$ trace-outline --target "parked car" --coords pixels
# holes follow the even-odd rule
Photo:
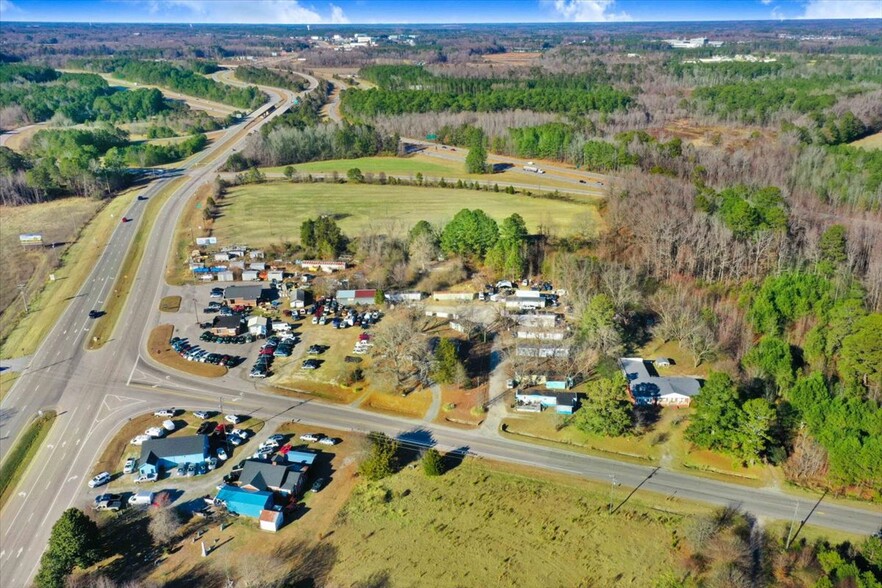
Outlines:
[[[119,500],[114,500],[110,501],[103,501],[95,505],[95,511],[102,511],[107,510],[115,512],[121,510],[122,506],[122,502]]]
[[[123,474],[130,474],[134,472],[137,466],[137,462],[138,462],[137,458],[133,457],[129,457],[126,461],[124,465]]]
[[[506,382],[506,387],[507,389],[511,389],[515,388],[517,384],[516,380],[512,379],[508,379]]]
[[[133,481],[135,484],[139,484],[147,482],[154,482],[158,480],[158,474],[154,472],[149,474],[141,474],[135,477]]]
[[[129,505],[150,505],[153,503],[154,493],[150,491],[141,491],[136,493],[129,497],[128,502]]]
[[[274,434],[270,436],[269,436],[267,440],[269,442],[271,441],[276,443],[280,443],[285,440],[285,436],[281,434]]]
[[[152,437],[148,436],[150,435],[143,434],[135,437],[131,439],[130,444],[138,446],[142,445],[146,441],[150,440]]]
[[[214,470],[217,466],[218,465],[218,461],[216,457],[212,456],[210,456],[207,461],[207,466],[209,471],[210,471]]]
[[[311,492],[319,492],[325,485],[327,481],[323,478],[317,478],[313,484],[310,489]]]
[[[187,468],[186,473],[187,477],[192,477],[196,475],[196,465],[193,463],[189,463],[188,465],[187,463]]]
[[[245,443],[245,439],[239,436],[234,435],[230,435],[228,439],[228,442],[235,447],[241,446],[241,445]]]
[[[238,415],[234,414],[227,414],[229,415],[225,415],[224,419],[228,422],[229,422],[235,425],[236,424],[240,423],[243,419]]]
[[[317,441],[321,444],[328,445],[332,446],[338,444],[340,441],[340,439],[329,437],[324,437]]]
[[[224,447],[218,447],[216,451],[217,457],[220,460],[225,461],[227,460],[229,456],[227,452]]]
[[[162,438],[165,434],[165,430],[160,427],[152,427],[145,430],[145,435],[146,435],[152,438]]]
[[[325,436],[320,433],[307,433],[300,436],[300,440],[310,442],[317,442]]]
[[[91,488],[94,488],[100,486],[109,482],[111,478],[110,473],[105,471],[100,473],[92,478],[87,485]]]
[[[101,502],[108,502],[121,499],[121,495],[117,494],[105,493],[95,497],[94,502],[95,506]]]
[[[193,415],[197,418],[204,420],[209,418],[210,414],[208,411],[195,411],[194,410]]]
[[[236,428],[230,432],[230,435],[239,437],[243,439],[247,439],[249,436],[248,430]]]
[[[175,430],[176,428],[176,424],[171,419],[163,421],[162,425],[165,430],[171,432]]]
[[[302,369],[307,370],[313,370],[317,369],[321,366],[318,361],[313,359],[309,359],[304,361],[302,365]]]
[[[176,474],[179,476],[185,476],[187,471],[187,467],[189,466],[189,462],[187,462],[179,464],[176,470]]]
[[[197,429],[197,435],[210,434],[213,429],[214,429],[215,425],[212,421],[206,421],[201,423]]]
[[[176,410],[173,406],[172,408],[162,409],[158,410],[154,412],[154,416],[165,417],[174,417],[176,414]]]

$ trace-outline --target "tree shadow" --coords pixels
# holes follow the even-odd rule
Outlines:
[[[460,466],[470,451],[470,447],[466,446],[462,446],[448,452],[443,456],[442,461],[444,468],[444,474]]]
[[[415,427],[415,428],[401,433],[394,438],[398,443],[398,450],[396,453],[396,461],[399,470],[419,460],[426,449],[435,447],[436,441],[431,430],[421,427]]]

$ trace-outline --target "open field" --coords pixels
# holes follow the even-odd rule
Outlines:
[[[11,493],[17,486],[19,481],[24,474],[34,456],[41,446],[43,441],[47,436],[56,416],[55,411],[48,411],[33,421],[18,439],[13,447],[9,452],[0,471],[0,510],[2,508]]]
[[[592,189],[587,185],[579,185],[546,175],[540,175],[524,172],[516,165],[505,170],[492,174],[472,174],[464,172],[464,164],[460,161],[436,157],[428,153],[418,153],[405,157],[369,157],[354,159],[340,159],[306,163],[293,166],[298,174],[305,175],[311,173],[339,173],[341,178],[345,178],[347,170],[358,167],[364,174],[378,174],[382,172],[390,176],[415,179],[417,173],[421,173],[426,179],[455,181],[459,179],[477,181],[491,185],[496,184],[502,189],[511,184],[517,185],[540,186],[543,191],[551,192],[557,189],[565,193],[573,189],[584,190]],[[570,194],[574,200],[592,203],[603,197],[603,192],[599,189],[596,197],[582,194]],[[262,168],[267,173],[282,173],[286,166]],[[495,161],[509,159],[502,156],[494,156],[490,158]],[[572,175],[572,179],[580,179],[581,175]],[[540,191],[538,187],[534,191]]]
[[[151,332],[148,341],[148,351],[151,358],[165,366],[190,374],[203,377],[219,377],[225,375],[228,371],[225,366],[189,361],[180,356],[169,344],[174,331],[173,325],[167,324],[155,327]]]
[[[20,295],[19,284],[25,284],[25,294],[29,302],[48,279],[49,274],[58,267],[59,261],[72,242],[76,239],[83,226],[101,209],[103,203],[99,199],[71,197],[48,202],[14,207],[0,207],[2,226],[0,233],[0,262],[3,268],[3,277],[0,281],[0,339],[8,335],[18,319],[24,314],[23,302]],[[23,233],[42,233],[44,245],[21,247],[18,236]]]
[[[850,144],[850,145],[867,149],[882,149],[882,132],[877,133],[863,138]]]
[[[364,409],[400,416],[405,416],[413,418],[423,418],[432,403],[432,394],[431,390],[424,388],[410,393],[406,396],[392,392],[372,392],[359,406]]]
[[[130,246],[125,259],[121,265],[117,279],[103,309],[104,315],[96,319],[90,335],[88,346],[91,349],[101,348],[111,337],[134,282],[149,236],[153,229],[153,225],[159,212],[166,201],[181,185],[187,181],[187,177],[181,177],[172,181],[162,191],[151,198],[144,210],[144,218],[137,228],[137,232]]]
[[[130,205],[139,191],[132,190],[110,200],[79,234],[74,243],[66,249],[61,258],[60,267],[54,271],[57,280],[45,283],[39,293],[31,291],[29,299],[30,313],[13,325],[3,327],[4,342],[0,354],[4,358],[25,356],[33,353],[53,326],[57,315],[64,310],[68,301],[75,296],[95,265],[120,218]],[[4,214],[3,223],[5,236],[7,220]],[[18,232],[14,231],[16,241]]]
[[[673,137],[678,137],[699,147],[707,147],[719,141],[719,144],[730,150],[744,147],[755,141],[772,140],[776,137],[777,133],[760,127],[738,127],[718,125],[708,125],[700,124],[688,119],[682,119],[668,124],[663,129],[648,129],[649,133],[659,138],[665,137],[666,141]]]
[[[484,55],[483,60],[484,62],[509,66],[529,66],[536,65],[536,62],[542,57],[542,53],[538,52],[508,52],[504,53],[500,53]]]
[[[679,512],[662,512],[646,507],[637,494],[614,517],[607,514],[609,489],[564,476],[543,476],[537,479],[531,470],[467,460],[439,478],[427,478],[420,469],[408,469],[381,482],[359,484],[343,511],[330,541],[336,550],[336,562],[330,573],[330,585],[376,585],[380,577],[389,586],[555,586],[652,586],[663,572],[674,566],[675,550],[671,549],[672,533],[686,521]],[[617,503],[625,497],[623,491],[617,491]],[[668,505],[673,511],[680,511],[681,505]]]
[[[216,220],[213,234],[223,243],[245,243],[252,247],[265,247],[272,243],[298,240],[300,227],[304,220],[326,214],[336,215],[341,229],[350,236],[356,236],[362,231],[374,227],[388,232],[390,225],[403,235],[418,221],[423,219],[439,224],[448,221],[462,208],[480,208],[499,222],[516,211],[523,217],[529,230],[537,231],[540,226],[554,227],[559,233],[570,233],[582,226],[596,226],[598,212],[595,206],[493,192],[400,186],[333,184],[296,184],[274,182],[233,188],[221,204],[221,217]]]

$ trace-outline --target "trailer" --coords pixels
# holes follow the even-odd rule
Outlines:
[[[539,174],[543,174],[546,172],[534,164],[535,163],[531,161],[524,165],[522,170],[529,172]]]

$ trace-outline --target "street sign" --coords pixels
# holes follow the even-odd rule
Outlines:
[[[42,245],[42,234],[20,234],[19,238],[22,245]]]
[[[426,140],[435,140],[437,139],[437,135],[435,134],[427,134],[426,136]]]

